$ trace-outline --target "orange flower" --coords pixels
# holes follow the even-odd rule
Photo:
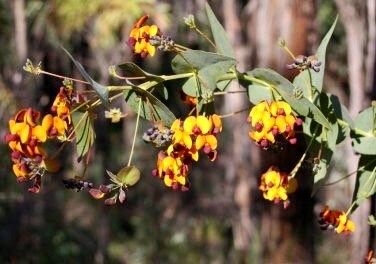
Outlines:
[[[198,161],[199,157],[199,151],[202,150],[208,156],[211,161],[214,161],[217,155],[217,145],[218,145],[216,136],[222,131],[222,125],[220,117],[217,115],[212,115],[208,117],[201,115],[199,116],[188,116],[183,122],[179,119],[175,120],[172,125],[170,130],[173,134],[172,139],[172,143],[168,146],[167,150],[159,153],[157,163],[157,169],[153,170],[153,174],[164,180],[165,185],[174,189],[187,190],[187,178],[189,170],[189,165],[194,161]]]
[[[139,54],[140,54],[142,58],[146,58],[149,53],[152,56],[154,56],[156,49],[153,45],[149,43],[150,38],[157,35],[159,31],[158,27],[155,25],[144,25],[146,21],[148,18],[148,16],[144,16],[138,20],[131,31],[129,36],[128,43],[130,47],[132,47],[134,53]]]
[[[54,172],[57,168],[57,165],[54,161],[46,159],[48,158],[41,145],[46,141],[48,137],[58,137],[63,136],[68,129],[71,122],[70,115],[70,104],[71,90],[67,88],[63,87],[60,91],[53,103],[52,110],[53,114],[48,114],[42,118],[41,123],[38,123],[41,114],[31,108],[26,108],[19,111],[14,118],[9,121],[9,133],[5,136],[5,140],[11,150],[11,158],[13,162],[13,171],[17,178],[18,183],[28,180],[34,180],[33,187],[28,190],[32,192],[39,192],[41,185],[41,179],[46,171]]]
[[[300,126],[302,122],[301,119],[295,117],[289,104],[283,101],[273,101],[270,103],[263,101],[258,104],[251,109],[248,120],[251,124],[252,129],[249,133],[249,137],[262,147],[266,149],[272,144],[274,144],[278,139],[283,138],[287,140],[292,144],[296,144],[296,139],[294,130],[295,124]]]
[[[259,188],[263,193],[263,197],[267,200],[275,202],[273,203],[278,203],[283,200],[285,208],[287,207],[289,203],[288,198],[288,194],[295,192],[297,187],[297,183],[295,178],[289,179],[287,173],[281,172],[275,167],[270,167],[266,173],[261,176],[261,182]]]
[[[321,227],[321,229],[325,230],[328,229],[334,229],[337,234],[342,233],[347,234],[351,233],[355,231],[355,226],[354,222],[350,220],[345,212],[337,210],[331,210],[326,206],[322,211],[320,214],[319,223]]]
[[[56,113],[56,116],[64,120],[68,123],[69,125],[71,121],[70,117],[71,97],[72,92],[71,89],[65,87],[61,87],[59,92],[56,97],[51,108],[51,112]]]
[[[39,119],[40,113],[30,108],[26,109],[23,109],[18,112],[14,119],[9,120],[9,126],[10,134],[17,136],[21,143],[24,144],[28,143],[32,139],[40,141],[38,142],[43,142],[47,140],[47,135],[45,127],[36,124],[37,120]]]
[[[167,155],[162,150],[158,155],[157,165],[157,169],[152,173],[157,176],[163,180],[165,185],[174,189],[175,190],[179,189],[183,191],[188,190],[188,184],[187,179],[189,167],[187,161],[184,157],[172,157]]]

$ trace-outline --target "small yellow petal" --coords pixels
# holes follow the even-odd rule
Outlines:
[[[262,119],[263,125],[264,127],[263,128],[267,131],[269,131],[274,126],[275,122],[275,118],[270,116],[270,113],[266,112],[264,112]]]
[[[136,42],[135,47],[135,48],[134,52],[137,53],[142,53],[145,48],[146,44],[146,42],[143,38],[141,41],[142,42]]]
[[[173,153],[174,148],[172,144],[168,146],[170,147],[167,148],[167,154],[170,155],[171,155],[172,151]]]
[[[177,176],[179,177],[176,177],[177,182],[181,184],[181,185],[185,185],[186,183],[186,177],[182,176]]]
[[[195,128],[197,123],[196,122],[196,117],[192,116],[190,116],[186,118],[183,124],[183,127],[184,131],[191,134],[192,133],[194,128]]]
[[[292,110],[290,105],[287,103],[283,101],[280,101],[276,104],[278,105],[278,109],[280,109],[280,108],[284,110],[285,114],[286,115],[287,115],[291,114]]]
[[[173,131],[177,131],[180,130],[180,123],[181,125],[180,119],[176,119],[178,120],[175,120],[171,126],[171,130]]]
[[[203,116],[198,116],[197,119],[197,125],[200,129],[201,133],[204,134],[208,133],[211,129],[212,128],[212,124],[207,117]]]
[[[171,187],[172,183],[172,181],[169,176],[170,175],[165,175],[164,178],[164,182],[166,186]]]
[[[215,150],[217,147],[217,138],[215,136],[211,135],[207,135],[206,137],[205,135],[206,141],[209,145],[211,149],[211,150]]]
[[[286,115],[285,118],[285,120],[290,127],[291,128],[292,128],[293,130],[294,126],[296,119],[293,115]]]
[[[139,37],[139,28],[133,28],[130,33],[130,37],[132,37],[136,39],[136,41]]]
[[[156,51],[156,48],[152,45],[149,43],[146,44],[146,48],[147,52],[151,55],[149,56],[154,56]]]
[[[286,189],[285,189],[282,187],[278,187],[277,191],[277,195],[278,197],[279,198],[284,201],[287,200],[287,196],[288,198],[287,194]]]
[[[22,143],[26,143],[29,139],[30,135],[30,130],[32,129],[28,126],[30,125],[24,124],[20,132],[19,131],[20,135],[20,138]]]
[[[222,122],[220,116],[219,116],[215,114],[214,113],[211,117],[211,119],[215,128],[219,128],[219,132],[223,131],[222,130]]]
[[[187,133],[183,133],[183,141],[185,146],[189,149],[192,147],[192,140],[189,134]]]
[[[196,149],[195,151],[191,152],[191,157],[194,161],[198,161],[199,157],[199,153]]]
[[[278,106],[277,102],[273,101],[270,106],[270,112],[272,116],[277,116],[278,108]]]
[[[47,138],[47,133],[45,129],[40,125],[37,126],[32,129],[32,136],[36,138],[41,142],[45,142]]]
[[[43,118],[42,123],[42,127],[47,131],[49,131],[53,124],[53,116],[50,114],[48,114]]]
[[[155,36],[158,32],[158,27],[155,25],[151,25],[149,29],[149,36]]]
[[[284,133],[286,131],[287,125],[285,120],[285,116],[280,115],[276,117],[275,125],[277,126],[280,133]]]
[[[58,117],[54,117],[54,126],[58,132],[59,135],[61,135],[65,134],[65,130],[67,127],[67,125],[65,121]]]
[[[206,143],[205,136],[201,135],[198,135],[196,140],[195,145],[197,150],[200,150],[205,144]]]

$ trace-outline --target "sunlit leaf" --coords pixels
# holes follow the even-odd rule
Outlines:
[[[182,52],[175,56],[171,63],[173,71],[178,74],[179,73],[187,73],[197,71],[207,66],[221,62],[231,61],[234,65],[236,63],[235,59],[215,53],[198,50],[188,50],[183,52]]]
[[[229,57],[235,58],[235,54],[231,44],[228,38],[225,30],[216,17],[214,13],[208,3],[206,3],[206,11],[214,40],[218,53],[222,54]]]
[[[145,80],[154,80],[160,82],[162,82],[164,79],[157,75],[151,74],[143,70],[138,66],[135,64],[131,62],[127,62],[116,66],[121,69],[122,69],[125,75],[125,77],[145,77],[144,81]]]
[[[117,174],[116,176],[118,180],[119,181],[127,186],[132,186],[136,184],[139,181],[140,177],[140,173],[139,169],[133,166],[129,166],[122,168]]]
[[[217,83],[222,76],[229,71],[230,68],[236,64],[236,61],[232,58],[223,56],[215,53],[193,50],[188,50],[176,56],[172,61],[172,65],[174,72],[179,73],[196,72],[196,75],[189,78],[183,85],[183,91],[188,95],[193,96],[210,95],[217,87]],[[225,88],[222,83],[220,88]]]
[[[316,73],[314,70],[310,69],[302,71],[298,76],[296,76],[293,82],[295,86],[301,89],[303,93],[303,95],[311,101],[313,101],[313,96],[312,87],[316,89],[319,93],[322,89],[325,69],[326,57],[326,50],[336,25],[339,16],[337,16],[331,27],[321,42],[316,53],[317,60],[321,62],[320,71]]]
[[[273,99],[271,90],[267,87],[262,85],[254,84],[250,84],[252,85],[248,85],[247,90],[247,94],[249,99],[251,103],[255,105],[262,101],[267,100],[265,101],[270,101]]]
[[[140,115],[144,118],[151,121],[156,121],[161,120],[165,126],[169,127],[173,122],[176,119],[174,115],[167,106],[166,106],[159,100],[153,95],[149,92],[136,86],[132,86],[132,89],[124,91],[124,96],[125,100],[130,108],[137,113],[138,110],[139,100],[141,100],[141,110]]]
[[[366,109],[359,113],[359,115],[355,118],[354,123],[354,128],[351,133],[353,147],[355,151],[361,154],[370,155],[376,155],[376,107],[374,106]]]
[[[87,112],[81,112],[77,111],[72,114],[72,121],[75,133],[76,149],[78,157],[78,161],[80,161],[84,155],[88,152],[90,148],[93,144],[95,139],[95,133],[93,127],[92,119],[89,113]]]
[[[367,155],[361,155],[358,166],[358,170],[355,187],[353,197],[353,201],[358,205],[363,201],[373,195],[376,191],[376,157]]]
[[[374,215],[370,215],[368,218],[368,224],[372,226],[376,226],[376,220]]]

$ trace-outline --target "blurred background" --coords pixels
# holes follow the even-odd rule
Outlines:
[[[80,167],[76,164],[72,148],[66,148],[61,156],[62,169],[58,174],[45,176],[42,192],[37,195],[28,193],[25,186],[17,183],[12,173],[8,147],[4,144],[0,144],[0,262],[5,263],[142,263],[361,263],[369,248],[375,248],[375,233],[367,224],[367,216],[375,210],[374,201],[365,202],[352,217],[358,227],[352,236],[341,236],[329,231],[321,231],[317,223],[317,215],[325,204],[345,211],[350,205],[355,175],[335,185],[325,186],[312,198],[312,174],[303,168],[298,175],[299,189],[291,198],[291,204],[288,210],[264,201],[258,189],[259,177],[272,164],[278,164],[284,170],[291,170],[304,150],[305,144],[303,138],[298,145],[278,153],[260,151],[248,138],[247,111],[226,120],[220,139],[219,157],[215,163],[202,159],[191,173],[192,189],[185,193],[174,192],[163,186],[162,182],[150,175],[155,165],[157,150],[141,141],[137,141],[134,163],[142,172],[141,181],[129,191],[126,204],[108,207],[90,198],[87,193],[67,190],[62,183],[62,178],[72,178]],[[210,46],[194,32],[184,26],[183,17],[194,13],[198,26],[210,35],[203,0],[179,1],[163,0],[0,0],[0,137],[4,136],[8,128],[8,120],[20,108],[30,106],[46,112],[61,85],[61,81],[47,76],[32,77],[21,69],[28,57],[35,63],[41,61],[44,69],[55,73],[82,79],[59,46],[64,46],[82,63],[94,79],[103,84],[118,83],[107,75],[109,66],[134,59],[126,44],[130,29],[135,21],[144,14],[149,14],[153,22],[180,44],[197,49],[210,50]],[[340,18],[328,48],[325,81],[326,91],[337,95],[347,106],[353,117],[375,99],[376,0],[214,0],[209,2],[224,26],[235,49],[240,70],[247,70],[257,67],[269,67],[292,79],[293,75],[284,66],[290,62],[288,57],[277,45],[278,38],[284,38],[294,54],[312,55],[338,13]],[[99,183],[106,181],[105,168],[115,172],[124,165],[128,158],[135,119],[134,114],[130,114],[123,123],[114,125],[103,118],[103,109],[98,109],[96,151],[89,172],[90,180]],[[329,183],[357,169],[357,160],[348,141],[339,146],[334,156],[328,181]],[[156,74],[172,74],[170,64],[173,54],[158,52],[156,57],[135,61],[145,69]],[[216,111],[221,114],[236,111],[251,106],[243,94],[234,94],[218,99]],[[171,93],[167,102],[178,117],[187,114],[187,109],[181,104],[177,90],[183,83],[175,82],[167,87]],[[127,112],[125,104],[120,100],[115,103]],[[142,131],[152,125],[143,120]],[[85,88],[77,84],[77,89]]]

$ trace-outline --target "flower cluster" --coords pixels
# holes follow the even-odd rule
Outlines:
[[[289,104],[283,101],[273,101],[269,103],[263,100],[252,108],[249,114],[248,120],[251,124],[252,129],[249,133],[249,137],[262,147],[266,149],[276,142],[283,139],[288,140],[290,144],[294,144],[298,141],[295,136],[295,125],[299,126],[303,123],[301,119],[295,117]]]
[[[158,35],[159,31],[158,27],[155,25],[144,25],[148,18],[148,16],[143,16],[136,22],[131,31],[128,40],[128,44],[132,49],[135,54],[140,54],[141,58],[146,58],[150,53],[150,56],[154,56],[156,49],[150,42],[150,39]]]
[[[297,188],[297,182],[295,178],[289,179],[288,174],[289,173],[281,172],[275,167],[270,167],[267,172],[264,173],[261,177],[261,182],[259,188],[262,192],[265,199],[271,201],[275,203],[283,202],[285,209],[289,205],[288,194],[295,192]]]
[[[329,229],[333,229],[338,233],[342,233],[347,234],[351,233],[355,231],[355,226],[354,222],[350,220],[345,212],[337,210],[331,210],[326,206],[321,212],[319,216],[319,222],[321,229],[325,230]]]
[[[71,123],[70,116],[70,99],[71,91],[64,88],[62,88],[56,98],[51,109],[51,113],[44,116],[40,122],[40,113],[31,108],[26,108],[19,111],[9,122],[9,133],[5,135],[5,140],[11,150],[11,158],[13,162],[13,171],[17,178],[17,182],[23,182],[29,180],[34,180],[34,186],[28,190],[36,193],[40,190],[41,178],[46,171],[52,171],[56,170],[56,165],[48,159],[46,154],[41,145],[49,138],[63,138]]]
[[[217,136],[222,130],[222,123],[220,117],[214,114],[208,117],[202,115],[198,116],[189,116],[183,122],[179,119],[175,120],[171,127],[171,131],[173,132],[172,141],[166,151],[161,151],[158,156],[157,165],[157,169],[153,170],[153,175],[163,179],[166,186],[171,187],[176,190],[179,189],[183,191],[188,190],[189,186],[187,179],[189,171],[189,165],[194,161],[198,161],[200,151],[207,155],[212,162],[217,158]]]

